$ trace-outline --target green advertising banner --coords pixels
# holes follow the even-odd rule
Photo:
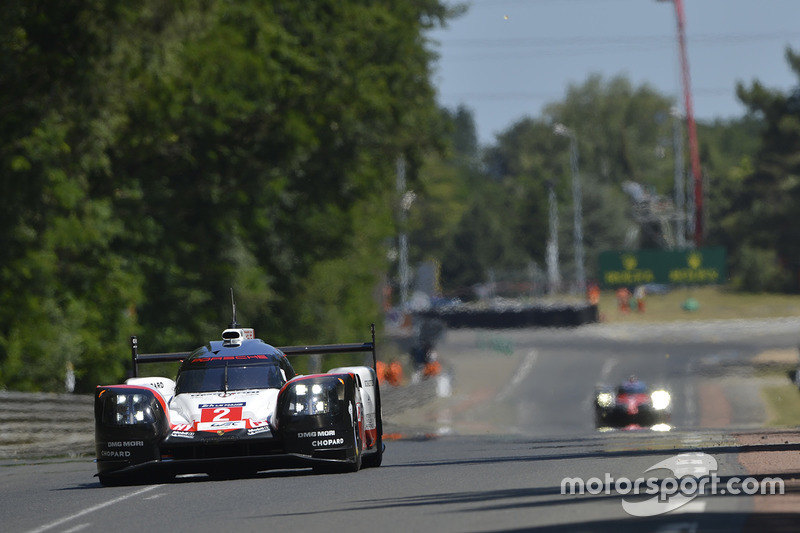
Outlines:
[[[601,252],[599,258],[599,282],[603,288],[612,288],[622,286],[632,286],[652,283],[674,285],[722,284],[726,282],[726,253],[723,247],[713,247],[679,251],[663,250],[611,251]]]

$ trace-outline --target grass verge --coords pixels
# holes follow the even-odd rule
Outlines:
[[[761,389],[761,395],[766,407],[768,416],[767,427],[781,427],[800,426],[800,391],[792,382],[782,385],[768,386]]]
[[[664,294],[648,294],[645,298],[645,308],[643,312],[632,311],[624,314],[618,307],[614,291],[604,291],[600,297],[599,308],[602,321],[608,323],[631,323],[664,322],[687,320],[742,319],[789,317],[800,317],[800,295],[772,294],[749,294],[733,292],[719,286],[707,286],[703,287],[684,287],[674,288]],[[683,310],[683,304],[691,297],[700,305],[693,311]]]

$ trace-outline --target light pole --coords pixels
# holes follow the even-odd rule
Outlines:
[[[582,221],[582,208],[581,189],[578,164],[578,153],[577,140],[574,132],[563,124],[558,123],[554,125],[553,130],[555,134],[569,138],[570,142],[570,160],[572,176],[572,186],[574,221],[574,240],[576,271],[576,280],[579,292],[585,291],[586,283],[584,265],[584,255]]]
[[[549,294],[553,295],[558,292],[560,284],[560,275],[558,261],[558,223],[556,198],[553,181],[547,180],[548,194],[549,216],[549,237],[546,249],[546,259],[548,276]]]
[[[691,84],[685,33],[686,19],[682,0],[656,0],[662,2],[670,2],[674,4],[676,16],[684,98],[684,102],[687,125],[691,167],[694,183],[694,246],[701,248],[704,230],[703,209],[703,194],[702,171],[699,154],[699,150],[691,94]]]
[[[680,111],[677,107],[673,107],[671,111],[673,122],[674,172],[674,192],[676,208],[676,231],[677,237],[676,244],[678,249],[682,250],[686,248],[686,230],[685,225],[686,219],[684,209],[685,204],[683,154],[683,142],[681,132],[680,121],[682,117]]]
[[[408,212],[414,199],[414,193],[406,190],[405,166],[405,162],[403,158],[399,157],[396,162],[396,183],[397,191],[400,196],[399,225],[400,230],[399,239],[399,261],[398,270],[400,290],[400,303],[403,310],[407,307],[410,281],[410,268],[408,262],[408,240],[406,230]]]

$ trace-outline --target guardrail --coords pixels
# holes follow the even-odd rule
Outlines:
[[[92,395],[36,393],[28,393],[0,391],[0,459],[5,462],[20,459],[53,457],[94,455],[94,423],[93,400]]]

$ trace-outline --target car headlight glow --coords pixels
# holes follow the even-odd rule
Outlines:
[[[663,390],[657,390],[651,393],[651,398],[652,404],[654,409],[659,410],[663,410],[669,407],[671,400],[670,395],[667,391]]]
[[[331,410],[329,389],[320,384],[312,384],[310,387],[305,384],[297,384],[294,388],[294,396],[293,401],[289,401],[288,406],[289,412],[295,414],[314,415],[327,413]]]
[[[150,396],[143,394],[126,394],[122,393],[115,395],[113,401],[107,403],[105,414],[106,420],[111,423],[117,425],[132,425],[155,422],[155,418]]]
[[[603,407],[610,407],[613,403],[613,394],[606,392],[602,392],[597,395],[597,404]]]

